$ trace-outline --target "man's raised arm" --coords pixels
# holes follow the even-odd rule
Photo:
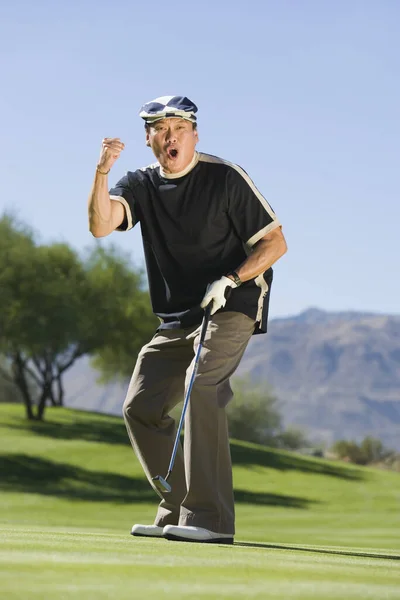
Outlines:
[[[94,237],[103,237],[108,235],[118,227],[124,221],[125,215],[124,205],[119,202],[111,200],[108,191],[108,173],[113,165],[119,157],[124,145],[119,138],[105,138],[102,143],[102,147],[99,161],[97,165],[95,177],[88,201],[89,225],[89,229]]]

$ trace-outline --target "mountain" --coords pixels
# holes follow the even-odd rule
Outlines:
[[[308,430],[312,437],[330,442],[337,438],[359,439],[369,434],[379,438],[389,447],[400,449],[400,316],[355,313],[329,313],[316,309],[310,309],[295,317],[270,321],[268,336],[255,336],[243,359],[238,374],[249,374],[253,381],[268,381],[275,393],[283,402],[283,415],[287,424],[298,425]]]
[[[313,441],[329,443],[340,438],[359,440],[368,435],[380,438],[386,446],[400,450],[400,316],[350,312],[332,313],[312,308],[296,316],[270,320],[268,335],[253,336],[237,372],[237,376],[248,376],[252,382],[263,385],[266,381],[281,401],[281,411],[286,425],[303,427]],[[100,386],[97,382],[98,374],[91,368],[87,359],[82,359],[65,375],[66,406],[120,415],[127,384],[123,383]]]

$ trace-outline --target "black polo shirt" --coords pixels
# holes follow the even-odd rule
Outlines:
[[[257,189],[245,171],[238,166],[214,156],[196,152],[193,160],[186,170],[177,176],[163,173],[158,163],[126,174],[110,191],[111,199],[123,203],[127,217],[118,229],[129,230],[139,221],[142,234],[152,308],[161,321],[160,328],[190,327],[201,322],[203,312],[200,306],[208,284],[235,269],[245,260],[255,243],[266,234],[281,225],[271,207]],[[257,322],[256,332],[266,332],[270,288],[272,281],[272,269],[268,269],[265,273],[233,290],[223,311],[234,311],[246,314]]]

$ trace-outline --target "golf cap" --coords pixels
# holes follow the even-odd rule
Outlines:
[[[194,103],[186,97],[178,96],[164,96],[155,99],[143,105],[139,114],[140,117],[144,119],[147,124],[150,124],[162,119],[172,117],[185,119],[193,123],[197,122],[195,114],[198,109]]]

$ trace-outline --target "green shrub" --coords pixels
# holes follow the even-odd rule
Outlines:
[[[235,439],[268,445],[275,445],[275,438],[281,432],[282,420],[277,406],[278,400],[268,387],[254,386],[248,378],[236,378],[233,382],[234,399],[228,404],[227,413],[230,436]]]

